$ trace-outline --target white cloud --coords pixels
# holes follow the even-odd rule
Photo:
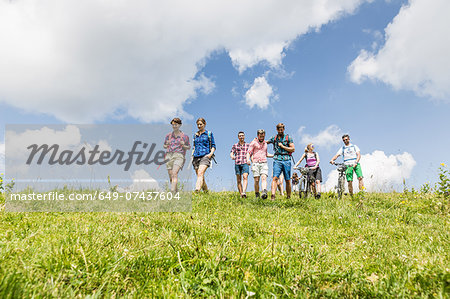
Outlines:
[[[272,99],[273,100],[277,100],[277,96],[274,94],[272,86],[269,84],[264,76],[255,78],[253,85],[247,90],[245,96],[245,102],[251,109],[255,106],[261,109],[267,109]]]
[[[48,0],[37,2],[30,0],[17,1],[0,1],[0,101],[28,111],[53,115],[62,120],[72,122],[89,122],[111,116],[121,117],[127,114],[146,122],[164,120],[177,114],[187,116],[183,109],[184,102],[195,98],[199,92],[210,92],[214,85],[209,79],[201,75],[201,70],[213,51],[227,51],[234,65],[240,72],[261,62],[265,62],[269,67],[276,68],[280,66],[286,48],[297,37],[354,11],[360,4],[370,0],[288,0],[281,3],[275,0],[221,1],[198,0],[193,2],[180,0],[154,1],[69,1]]]
[[[419,95],[450,101],[450,51],[450,21],[448,17],[450,9],[450,0],[410,0],[408,5],[405,5],[391,23],[385,29],[386,40],[384,46],[376,53],[362,50],[358,57],[352,62],[348,69],[353,81],[359,83],[368,78],[381,81],[392,86],[396,89],[412,90]]]
[[[137,170],[131,175],[133,182],[131,185],[125,188],[118,188],[119,193],[120,192],[141,191],[152,190],[160,190],[159,184],[158,183],[155,179],[151,177],[149,173],[142,169],[139,170]]]
[[[377,150],[372,153],[363,155],[362,156],[360,161],[364,178],[364,184],[368,191],[373,192],[383,192],[395,190],[398,190],[399,186],[403,183],[403,179],[409,179],[416,162],[410,153],[405,152],[401,154],[387,156],[383,151]],[[324,185],[325,190],[333,190],[337,183],[338,174],[336,169],[329,173],[326,181]],[[358,190],[357,186],[358,184],[355,174],[353,185],[354,183],[354,190]]]
[[[46,144],[52,145],[56,143],[62,148],[71,148],[76,146],[80,146],[81,136],[79,128],[73,125],[67,125],[62,130],[57,130],[46,127],[34,130],[30,129],[20,133],[12,130],[6,130],[6,136],[8,157],[19,157],[28,156],[30,150],[26,148],[34,143],[39,145]]]
[[[300,127],[296,133],[301,137],[301,143],[305,145],[305,146],[310,143],[313,143],[315,146],[324,147],[328,149],[331,147],[341,143],[341,139],[342,133],[341,129],[336,125],[330,125],[325,129],[321,131],[315,136],[309,134],[303,133],[305,128],[304,126]]]

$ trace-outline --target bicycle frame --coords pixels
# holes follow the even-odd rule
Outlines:
[[[345,178],[345,174],[347,167],[348,166],[343,163],[336,163],[333,165],[337,166],[338,174],[338,183],[336,187],[336,191],[339,199],[341,199],[343,194],[345,190],[345,183],[346,179]]]
[[[313,185],[314,181],[308,174],[309,174],[309,169],[306,167],[302,167],[298,169],[298,170],[300,174],[299,181],[299,197],[302,198],[307,198],[310,194],[314,194],[315,192],[315,188],[313,188],[314,184]]]

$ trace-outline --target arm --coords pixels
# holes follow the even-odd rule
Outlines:
[[[168,140],[168,135],[166,135],[164,142],[163,148],[166,149],[169,147]]]
[[[290,143],[289,146],[289,147],[284,146],[281,142],[277,144],[279,145],[279,147],[291,153],[295,151],[295,148],[294,143]]]
[[[211,131],[211,150],[209,154],[207,155],[210,160],[214,154],[215,150],[216,150],[216,146],[213,134]]]
[[[180,143],[182,147],[183,150],[187,150],[190,149],[189,137],[186,134],[184,138],[182,137],[180,141]]]
[[[295,164],[294,168],[296,168],[300,165],[301,161],[305,158],[305,152],[301,157],[299,161]]]
[[[355,168],[356,166],[359,162],[361,158],[361,155],[359,151],[357,153],[357,158],[355,164]]]
[[[233,161],[234,160],[236,159],[235,150],[234,144],[230,152],[230,157]]]
[[[319,167],[320,159],[319,155],[316,151],[316,158],[317,160],[315,166],[314,165],[313,169],[317,169]]]
[[[342,154],[338,153],[330,160],[330,164],[334,164],[334,161]]]

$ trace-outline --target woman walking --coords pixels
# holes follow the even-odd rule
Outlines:
[[[316,198],[320,198],[321,194],[321,189],[322,175],[321,170],[319,166],[320,161],[319,154],[314,151],[314,145],[310,142],[305,149],[305,152],[297,163],[295,164],[294,169],[298,167],[303,159],[307,160],[306,161],[306,166],[309,169],[308,176],[314,178],[313,186],[315,186]]]
[[[190,149],[189,137],[180,130],[182,123],[181,118],[175,118],[170,122],[174,131],[166,135],[164,143],[164,147],[166,150],[166,159],[168,159],[166,165],[168,172],[170,183],[170,189],[173,193],[177,191],[178,174],[183,167],[185,162],[185,158],[186,150]]]
[[[211,160],[213,156],[216,149],[216,146],[212,132],[205,130],[206,122],[204,118],[198,118],[196,122],[198,130],[194,135],[193,140],[193,151],[192,153],[193,159],[192,163],[195,171],[196,171],[197,177],[195,188],[195,192],[199,192],[201,188],[204,191],[208,191],[204,176],[207,169],[211,164]]]

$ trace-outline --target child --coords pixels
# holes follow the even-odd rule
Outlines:
[[[292,176],[292,188],[294,189],[292,189],[294,193],[297,192],[299,192],[299,178],[297,173],[295,171]]]

